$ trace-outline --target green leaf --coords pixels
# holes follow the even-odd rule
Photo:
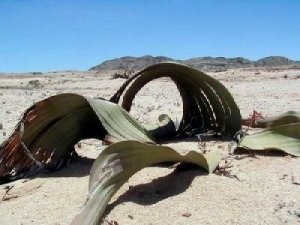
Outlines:
[[[153,139],[150,134],[143,126],[139,124],[139,122],[129,115],[123,108],[116,104],[102,99],[95,99],[87,98],[88,102],[98,117],[108,134],[116,141],[130,140],[134,140],[151,143],[154,143]]]
[[[241,140],[238,146],[240,148],[244,148],[254,150],[265,150],[272,149],[279,150],[285,152],[294,156],[300,156],[300,122],[296,123],[290,123],[278,126],[272,127],[274,126],[268,128],[261,132],[255,134],[247,135]]]
[[[209,173],[213,172],[218,165],[221,159],[221,154],[217,151],[208,152],[206,155],[195,151],[179,152],[169,147],[142,143],[135,141],[123,141],[109,146],[102,152],[94,163],[89,181],[89,193],[87,201],[80,213],[75,218],[71,224],[74,225],[92,225],[100,224],[100,220],[109,201],[119,188],[133,175],[140,170],[151,165],[163,162],[186,162],[195,164],[204,169]]]

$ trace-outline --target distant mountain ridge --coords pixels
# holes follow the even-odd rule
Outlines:
[[[292,66],[300,68],[300,61],[296,61],[282,56],[271,56],[260,59],[256,61],[252,61],[248,59],[241,57],[232,58],[218,57],[201,57],[193,58],[186,60],[178,60],[163,56],[156,56],[144,55],[146,56],[137,57],[127,56],[110,60],[105,61],[100,64],[93,67],[88,70],[132,70],[136,71],[144,68],[153,64],[169,61],[170,62],[177,62],[186,64],[201,70],[210,71],[220,71],[228,69],[244,68],[261,67],[273,67]]]

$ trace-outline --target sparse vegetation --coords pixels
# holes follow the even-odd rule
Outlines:
[[[32,75],[42,75],[44,73],[40,72],[32,72]]]
[[[42,86],[39,80],[30,80],[29,82],[28,80],[27,87],[32,88],[37,88],[42,87]]]
[[[116,79],[120,78],[123,79],[127,79],[131,77],[134,73],[134,70],[129,69],[126,69],[116,72],[112,75],[112,79]]]

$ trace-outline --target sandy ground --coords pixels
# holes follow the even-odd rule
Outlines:
[[[300,224],[300,186],[294,183],[300,183],[300,158],[295,158],[280,156],[265,156],[259,155],[255,157],[247,157],[232,161],[233,167],[228,170],[239,179],[231,178],[214,174],[208,175],[199,169],[179,170],[172,167],[152,167],[144,169],[132,177],[113,198],[106,212],[106,221],[117,221],[117,224],[238,224]],[[0,225],[34,225],[38,224],[49,225],[65,225],[70,223],[72,219],[79,211],[87,195],[87,188],[90,169],[94,160],[102,149],[101,142],[94,140],[82,141],[82,148],[76,148],[81,157],[58,172],[39,174],[33,178],[19,180],[8,184],[0,185]],[[19,74],[0,74],[0,122],[3,126],[0,130],[0,143],[9,136],[24,110],[37,101],[58,93],[71,92],[93,97],[100,96],[106,98],[110,97],[124,81],[123,79],[110,80],[111,72],[102,73],[70,71],[66,72],[45,73],[41,75]],[[261,112],[266,116],[272,116],[290,110],[300,110],[300,70],[234,70],[209,74],[218,79],[230,90],[240,108],[243,117],[247,117],[253,109]],[[175,87],[168,79],[159,79],[148,84],[139,92],[133,106],[132,113],[143,124],[147,127],[151,127],[156,123],[158,115],[162,113],[168,113],[174,121],[180,121],[182,103]],[[197,142],[186,142],[179,145],[188,148],[197,147]],[[226,156],[227,149],[226,144],[220,144],[219,150]],[[35,87],[29,84],[38,79],[40,86]]]

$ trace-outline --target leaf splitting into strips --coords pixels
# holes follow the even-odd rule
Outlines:
[[[102,99],[91,99],[75,94],[60,94],[46,99],[37,103],[26,111],[21,121],[12,136],[0,146],[0,183],[8,182],[27,175],[32,175],[32,171],[39,172],[35,167],[43,168],[47,170],[58,170],[74,152],[74,146],[79,140],[90,138],[96,138],[102,140],[108,135],[112,137],[114,141],[131,140],[136,140],[150,143],[154,143],[149,132],[148,132],[122,108],[118,105]],[[20,139],[20,129],[24,124],[24,128],[22,134],[22,139]],[[39,165],[35,165],[38,161]]]
[[[241,129],[241,117],[239,109],[230,93],[219,81],[191,67],[182,64],[165,62],[150,66],[138,73],[124,83],[114,96],[111,97],[111,101],[118,103],[123,92],[124,92],[122,103],[122,107],[129,112],[133,100],[142,87],[152,80],[164,77],[170,77],[178,88],[183,102],[183,115],[181,125],[178,130],[178,134],[185,134],[192,135],[209,131],[214,131],[219,134],[233,136],[237,131]],[[201,125],[201,121],[205,122]],[[200,111],[198,106],[200,106],[201,111]]]

